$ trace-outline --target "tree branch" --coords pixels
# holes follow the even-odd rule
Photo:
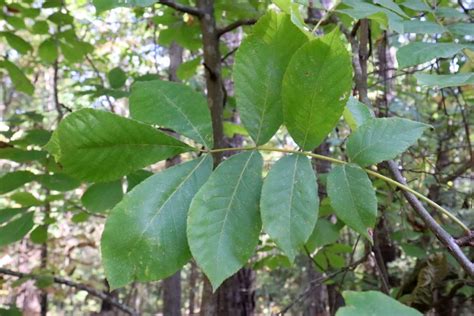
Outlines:
[[[474,265],[467,257],[456,242],[456,240],[441,227],[434,219],[419,200],[411,192],[403,191],[403,195],[415,211],[422,219],[427,227],[434,233],[437,238],[448,250],[463,268],[471,278],[474,277]],[[395,179],[402,184],[406,184],[406,180],[400,172],[398,164],[393,161],[388,161],[387,164],[390,171]]]
[[[218,29],[217,32],[217,36],[220,37],[226,33],[230,32],[242,26],[248,25],[252,25],[256,23],[257,19],[246,19],[242,20],[238,20],[228,25]]]
[[[255,24],[258,20],[259,19],[244,19],[242,20],[238,20],[226,26],[217,29],[217,36],[220,37],[225,34],[234,30],[242,26],[247,26]],[[305,18],[305,23],[310,24],[317,24],[320,20],[312,18],[307,18],[306,20]],[[330,23],[330,21],[325,21],[320,22],[320,25],[324,25]]]
[[[203,16],[203,12],[201,10],[183,5],[170,0],[159,0],[158,3],[172,8],[180,12],[189,14],[194,16],[201,17]]]
[[[104,292],[83,284],[78,283],[58,277],[53,277],[54,283],[65,285],[72,288],[85,291],[91,295],[96,297],[111,304],[127,314],[132,315],[139,315],[136,311],[130,307],[118,301]],[[43,276],[40,275],[32,274],[15,271],[4,268],[0,268],[0,274],[8,275],[13,276],[19,278],[28,278],[37,279]]]
[[[304,299],[308,295],[309,295],[314,288],[327,281],[344,272],[354,270],[357,266],[366,261],[370,253],[371,252],[367,251],[362,258],[339,270],[325,276],[322,276],[313,280],[311,280],[309,284],[305,290],[297,296],[298,297],[281,310],[277,315],[283,315],[298,302]]]

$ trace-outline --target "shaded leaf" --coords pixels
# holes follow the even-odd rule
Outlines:
[[[48,38],[41,43],[38,49],[38,54],[41,59],[45,62],[48,63],[52,63],[57,60],[58,56],[58,48],[57,41],[53,38]]]
[[[15,171],[6,174],[0,177],[0,194],[4,194],[16,189],[31,181],[35,180],[36,175],[28,171]]]
[[[334,166],[330,172],[327,179],[327,189],[331,204],[336,213],[337,217],[341,219],[347,225],[370,240],[372,239],[368,232],[367,228],[373,228],[375,224],[377,213],[377,201],[374,189],[370,180],[364,170],[355,165],[344,165],[340,166]]]
[[[145,170],[138,170],[128,175],[127,176],[127,184],[128,184],[127,188],[127,192],[130,191],[137,185],[149,177],[153,175],[153,173],[149,171]]]
[[[413,42],[398,49],[397,53],[397,57],[399,68],[404,68],[428,62],[436,58],[449,58],[458,53],[463,49],[470,47],[474,47],[473,45],[466,44],[448,43],[435,43],[417,42]]]
[[[98,14],[99,13],[119,7],[143,7],[152,5],[154,3],[158,2],[158,0],[130,0],[126,1],[120,0],[93,0],[93,3],[96,8]]]
[[[365,104],[360,102],[351,96],[348,100],[343,114],[345,119],[349,126],[353,131],[363,124],[367,121],[375,117],[375,116],[371,109]]]
[[[52,174],[44,174],[39,177],[39,181],[47,188],[51,190],[59,191],[63,192],[72,190],[80,186],[80,182],[77,180],[65,174],[61,173],[56,173]]]
[[[340,229],[337,225],[332,223],[328,219],[320,218],[316,224],[313,231],[306,244],[307,248],[310,253],[315,251],[319,247],[334,243],[339,239],[340,233]]]
[[[441,34],[445,32],[446,30],[444,27],[437,23],[428,21],[412,20],[408,21],[403,22],[403,27],[404,33],[430,34]]]
[[[7,60],[2,60],[4,61],[0,61],[0,68],[4,68],[7,72],[17,90],[25,93],[29,95],[32,95],[34,91],[34,87],[30,81],[19,67]]]
[[[8,208],[4,209],[1,209],[0,212],[0,224],[4,223],[15,217],[16,215],[21,214],[28,210],[28,208]]]
[[[97,213],[101,213],[113,208],[116,204],[122,200],[123,195],[122,184],[120,180],[110,182],[92,184],[84,193],[81,198],[82,203],[90,212]]]
[[[33,217],[34,213],[29,212],[14,220],[6,224],[7,225],[0,226],[0,247],[4,246],[22,239],[33,227]]]
[[[468,85],[474,85],[474,71],[469,73],[464,73],[452,74],[440,75],[421,73],[416,73],[415,77],[420,85],[431,87],[437,87],[441,88],[450,87],[454,87]]]
[[[126,74],[120,67],[115,67],[117,68],[114,68],[108,72],[107,77],[111,87],[115,89],[117,89],[123,87],[127,79],[127,75]]]
[[[7,41],[9,45],[19,53],[22,54],[26,54],[32,50],[33,49],[30,43],[26,42],[25,40],[11,32],[2,32],[1,35],[3,35]]]
[[[28,192],[16,192],[10,196],[10,199],[23,206],[40,206],[44,203],[43,202],[39,200],[32,194]]]
[[[10,160],[21,163],[34,161],[35,160],[39,160],[43,158],[45,158],[47,153],[43,151],[31,150],[25,150],[12,147],[7,147],[3,148],[0,148],[0,159],[5,159]]]
[[[32,230],[30,234],[30,238],[32,242],[38,244],[42,244],[46,242],[48,237],[48,230],[46,225],[39,225],[41,226],[37,226],[34,230]]]

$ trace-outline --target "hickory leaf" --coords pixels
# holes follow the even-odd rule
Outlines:
[[[449,58],[457,54],[462,50],[466,48],[474,48],[474,45],[465,44],[449,43],[437,43],[417,42],[413,42],[398,49],[397,53],[397,57],[399,68],[404,68],[428,62],[436,58]]]
[[[154,80],[137,82],[133,85],[130,100],[130,112],[132,117],[136,119],[147,123],[156,124],[170,128],[177,132],[211,148],[213,144],[211,118],[206,100],[202,95],[191,88],[182,84],[168,81]]]
[[[36,179],[36,175],[28,171],[19,170],[14,172],[8,173],[0,177],[0,194],[4,194],[20,187],[27,183],[32,181]]]
[[[259,20],[252,30],[252,34],[243,41],[237,53],[234,68],[234,77],[237,106],[242,122],[255,142],[259,145],[266,143],[275,133],[283,122],[281,91],[283,76],[291,57],[299,47],[308,41],[306,35],[296,26],[292,23],[290,17],[286,14],[270,11]]]
[[[343,43],[340,39],[339,31],[334,31],[323,37],[304,44],[293,56],[284,76],[282,90],[284,120],[290,134],[298,145],[304,150],[311,150],[320,144],[335,126],[342,114],[351,90],[352,75],[351,58]]]
[[[29,212],[24,214],[20,217],[11,221],[8,223],[0,227],[0,247],[4,246],[22,239],[33,227],[34,224],[33,221],[34,212]]]
[[[82,109],[71,114],[62,121],[50,142],[52,145],[47,147],[54,155],[59,156],[59,160],[65,172],[79,179],[100,182],[115,180],[127,174],[156,162],[176,155],[191,150],[189,146],[164,133],[159,131],[148,125],[104,111],[89,109]]]
[[[362,235],[371,240],[370,236],[367,229],[374,227],[377,214],[377,203],[375,191],[369,178],[365,171],[356,165],[344,165],[333,167],[328,176],[327,181],[327,189],[331,204],[336,213],[337,217],[341,219],[347,225]]]
[[[187,235],[191,252],[198,265],[208,277],[215,291],[222,282],[240,269],[250,258],[258,243],[261,224],[258,207],[262,182],[261,175],[263,162],[261,156],[258,152],[252,151],[235,155],[221,163],[195,196],[191,204],[188,220]]]
[[[350,136],[347,143],[347,153],[352,162],[354,162],[364,167],[394,158],[399,154],[403,153],[407,148],[414,144],[428,126],[425,124],[401,118],[378,118],[367,121],[354,132]]]
[[[133,190],[126,194],[124,198],[111,212],[107,220],[101,242],[102,258],[107,278],[112,288],[122,287],[135,280],[142,282],[161,279],[170,276],[183,266],[191,258],[186,237],[186,221],[189,206],[194,195],[208,178],[212,171],[212,157],[204,156],[198,159],[167,169],[148,178],[136,186]]]
[[[306,242],[310,236],[316,223],[318,215],[319,201],[316,178],[310,162],[308,158],[300,155],[294,154],[280,159],[272,168],[263,183],[260,205],[263,228],[288,257],[292,263],[300,249]]]
[[[469,72],[465,73],[449,74],[441,75],[421,73],[416,73],[415,77],[420,85],[430,87],[436,87],[440,88],[451,87],[455,87],[469,85],[474,85],[474,72]]]
[[[91,212],[96,213],[100,213],[108,210],[113,208],[123,197],[122,184],[120,180],[115,181],[102,183],[96,183],[90,186],[84,193],[81,198],[82,204]]]
[[[347,305],[337,310],[336,316],[348,316],[371,315],[388,315],[421,316],[422,314],[414,308],[409,307],[386,295],[380,292],[374,291],[354,292],[356,291],[344,291],[342,294]]]

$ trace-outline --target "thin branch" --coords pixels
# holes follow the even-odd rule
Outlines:
[[[363,257],[351,264],[345,267],[326,276],[322,276],[310,281],[310,282],[306,289],[295,298],[297,299],[294,300],[280,311],[277,315],[283,315],[297,303],[302,300],[311,293],[314,288],[327,281],[344,272],[353,270],[359,265],[367,260],[369,253],[370,252],[366,252],[366,253]]]
[[[158,3],[172,8],[180,12],[189,14],[194,16],[201,17],[203,16],[203,12],[195,8],[186,6],[169,0],[159,0]]]
[[[139,315],[136,311],[130,307],[120,302],[106,293],[91,287],[84,284],[78,283],[58,277],[53,276],[54,283],[65,285],[76,289],[85,291],[91,295],[101,299],[107,302],[116,307],[122,311],[130,315]],[[0,268],[0,274],[8,275],[13,276],[19,278],[28,278],[37,279],[45,276],[33,274],[19,272],[3,268]]]
[[[403,194],[408,202],[419,216],[420,216],[428,228],[435,234],[438,239],[448,250],[468,274],[470,277],[474,277],[474,265],[467,257],[456,242],[456,240],[439,225],[413,193],[408,191],[403,191]],[[388,167],[393,176],[399,183],[406,184],[406,181],[401,173],[397,164],[393,161],[388,161]],[[472,232],[468,233],[472,235]]]
[[[257,19],[245,19],[243,20],[238,20],[224,27],[217,30],[217,36],[220,37],[226,33],[230,32],[242,26],[245,26],[252,25],[256,23]]]
[[[474,247],[474,232],[471,232],[469,235],[461,237],[456,240],[456,243],[461,247],[469,246],[470,247]]]
[[[86,55],[86,59],[94,71],[97,77],[101,83],[101,84],[105,89],[105,82],[100,73],[100,72],[92,60],[89,56],[90,55]],[[109,104],[110,110],[111,112],[115,113],[115,108],[109,96],[106,94],[105,96],[107,101]]]
[[[259,19],[244,19],[242,20],[238,20],[226,26],[217,29],[217,36],[220,37],[225,34],[234,30],[242,26],[247,26],[255,24],[258,20]],[[323,20],[325,21],[321,21],[317,19],[312,18],[308,18],[303,21],[308,24],[316,24],[320,23],[320,25],[324,25],[329,23],[329,21]]]

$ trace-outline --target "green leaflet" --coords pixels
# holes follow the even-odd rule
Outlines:
[[[25,212],[29,209],[25,207],[26,208],[10,208],[0,209],[0,224],[4,223],[8,221],[17,215]]]
[[[56,173],[52,174],[46,174],[39,176],[38,181],[47,188],[51,190],[59,191],[63,192],[72,190],[80,186],[81,183],[77,180],[65,174],[61,173]]]
[[[130,112],[132,117],[141,121],[152,124],[156,124],[173,129],[177,132],[211,148],[213,145],[213,138],[210,112],[205,98],[200,94],[188,86],[178,83],[168,81],[155,80],[136,82],[132,87],[132,92],[130,98]]]
[[[115,89],[122,88],[125,84],[127,79],[127,75],[126,74],[120,67],[115,67],[117,68],[114,68],[108,72],[107,77],[111,87]]]
[[[108,281],[113,289],[124,286],[135,280],[142,282],[161,279],[170,276],[179,269],[190,259],[190,255],[186,238],[186,223],[188,208],[195,194],[208,178],[212,171],[212,157],[204,156],[198,159],[167,169],[148,178],[139,184],[125,196],[123,200],[112,210],[107,220],[101,242],[102,259]]]
[[[219,165],[208,180],[201,188],[192,201],[189,213],[187,233],[190,249],[197,263],[207,276],[215,291],[222,282],[240,269],[250,258],[257,245],[261,228],[261,222],[258,209],[262,180],[261,176],[263,163],[260,153],[254,151],[237,154],[233,156]]]
[[[38,49],[38,54],[41,59],[42,60],[47,63],[53,63],[58,57],[58,44],[56,39],[52,38],[48,38],[41,43]]]
[[[306,245],[307,248],[310,253],[315,252],[316,248],[335,243],[339,239],[341,227],[337,225],[332,223],[328,220],[323,218],[319,218],[317,222],[312,233],[307,242]]]
[[[30,235],[30,239],[33,243],[38,244],[42,244],[46,242],[48,238],[48,230],[47,225],[40,225],[31,231]]]
[[[4,194],[23,186],[23,185],[36,179],[36,175],[28,171],[16,171],[8,173],[0,177],[0,194]]]
[[[337,310],[336,316],[349,316],[372,315],[392,315],[415,316],[421,316],[422,314],[415,309],[407,306],[388,296],[380,292],[374,291],[354,292],[356,291],[344,291],[342,294],[347,305]]]
[[[154,3],[158,2],[158,0],[129,0],[125,1],[121,0],[93,0],[93,3],[96,8],[97,13],[99,13],[119,7],[143,7],[152,5]]]
[[[286,254],[292,263],[301,248],[302,248],[310,236],[316,223],[318,215],[319,201],[317,185],[315,173],[308,158],[300,155],[294,154],[295,155],[285,156],[273,165],[263,184],[260,205],[263,226],[264,230]]]
[[[18,91],[23,92],[29,95],[32,95],[34,91],[34,87],[30,81],[23,72],[20,68],[13,63],[5,59],[0,61],[0,68],[4,68],[7,72],[13,83],[15,87]]]
[[[367,121],[354,132],[350,136],[347,143],[347,153],[352,162],[354,162],[364,167],[394,158],[399,154],[403,153],[407,148],[416,142],[428,125],[410,120],[399,118],[378,118]]]
[[[370,108],[365,104],[360,102],[356,99],[354,97],[350,96],[345,107],[343,115],[350,128],[354,131],[360,126],[370,119],[374,118],[374,114]]]
[[[289,15],[276,13],[270,10],[266,15],[259,19],[253,29],[253,33],[243,41],[236,55],[233,77],[234,77],[237,106],[242,122],[257,145],[263,144],[269,141],[283,122],[281,91],[283,76],[291,57],[299,47],[308,41],[306,35],[292,23]]]
[[[33,49],[30,43],[26,42],[25,40],[11,32],[1,32],[0,35],[3,35],[7,41],[10,46],[15,49],[18,53],[22,54],[26,54],[32,50]]]
[[[8,223],[0,227],[0,247],[4,246],[22,239],[33,227],[34,224],[33,221],[34,212],[28,212],[20,217],[11,221]]]
[[[445,88],[446,87],[454,87],[468,85],[474,85],[474,72],[469,72],[467,73],[460,73],[454,74],[438,75],[422,73],[416,73],[415,77],[420,85],[431,87]]]
[[[47,146],[51,153],[59,157],[59,161],[63,167],[65,172],[79,179],[100,182],[115,180],[133,171],[184,152],[192,150],[189,146],[159,131],[148,125],[104,111],[89,109],[84,109],[75,112],[66,117],[60,124]]]
[[[21,163],[28,162],[45,158],[47,153],[43,151],[31,150],[25,150],[13,147],[6,147],[4,148],[0,148],[0,159],[5,159]]]
[[[141,169],[143,170],[138,170],[134,172],[127,175],[127,192],[131,191],[134,187],[143,181],[154,174],[150,171],[146,170]]]
[[[456,23],[448,26],[448,30],[456,35],[463,37],[464,36],[471,36],[471,38],[474,34],[474,27],[472,23]]]
[[[404,33],[428,34],[441,34],[445,32],[446,30],[443,26],[437,23],[428,21],[412,20],[408,20],[410,21],[404,21],[403,24],[403,29]]]
[[[376,222],[377,210],[377,203],[375,191],[369,178],[365,171],[356,165],[343,165],[341,166],[334,166],[330,172],[327,179],[327,189],[331,204],[335,211],[337,216],[347,225],[370,240],[373,240],[368,233],[367,228],[373,228]]]
[[[404,68],[428,62],[436,58],[448,58],[459,53],[463,49],[472,47],[473,49],[474,45],[465,44],[449,43],[435,43],[417,42],[413,42],[398,49],[397,53],[397,57],[399,68]]]
[[[118,202],[120,202],[123,196],[122,184],[120,180],[110,182],[102,183],[96,183],[90,186],[84,193],[81,198],[82,203],[90,212],[97,213],[101,213],[113,208]]]
[[[32,145],[43,146],[48,142],[51,137],[52,132],[41,129],[31,129],[26,132],[25,136],[19,139],[9,142],[12,144],[26,148],[28,145]]]
[[[394,3],[390,5],[388,0],[381,1],[383,6],[379,6],[360,0],[342,0],[343,4],[350,6],[352,8],[346,8],[338,9],[337,11],[348,15],[357,20],[368,18],[382,25],[384,28],[388,25],[389,28],[399,33],[403,33],[403,21],[405,16],[404,14],[400,15],[391,10],[397,7],[396,11],[401,11],[399,7]],[[391,7],[390,10],[385,7]]]
[[[30,207],[31,206],[39,206],[44,205],[42,201],[37,199],[34,195],[28,192],[14,192],[10,197],[11,200],[14,201],[22,206]]]
[[[351,58],[343,43],[339,38],[339,31],[334,31],[327,35],[305,44],[293,55],[284,77],[282,89],[284,120],[290,134],[298,145],[305,150],[311,150],[320,144],[335,126],[342,114],[351,90],[352,80],[352,73]]]

